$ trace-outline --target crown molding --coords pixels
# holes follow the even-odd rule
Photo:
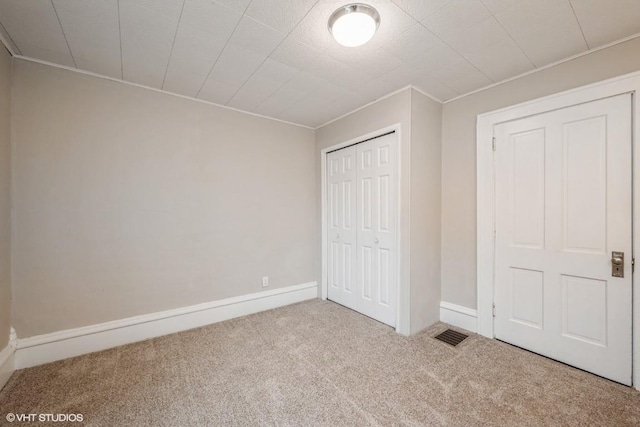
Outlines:
[[[486,90],[536,73],[579,58],[614,46],[634,39],[640,37],[640,33],[637,33],[630,36],[593,48],[560,60],[528,71],[517,75],[491,84],[457,96],[453,98],[443,101],[443,105]]]
[[[144,89],[163,94],[221,108],[253,116],[286,124],[313,130],[313,127],[283,120],[235,108],[228,106],[215,103],[205,100],[178,94],[144,85],[87,71],[54,63],[25,56],[21,55],[14,55],[14,58],[22,60],[52,67],[85,75]]]

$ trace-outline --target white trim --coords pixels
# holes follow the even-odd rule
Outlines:
[[[15,58],[44,65],[111,81],[122,83],[136,87],[150,90],[156,92],[198,102],[257,117],[300,127],[312,130],[316,130],[320,128],[350,115],[371,105],[390,97],[407,90],[413,89],[438,103],[443,104],[443,101],[435,97],[412,85],[408,85],[393,91],[344,114],[325,123],[315,127],[309,126],[251,112],[220,104],[201,99],[175,93],[151,87],[104,75],[47,61],[29,57],[14,53],[10,51]],[[2,41],[1,34],[0,35],[0,41]],[[6,47],[8,45],[3,41]]]
[[[441,100],[417,87],[413,85],[410,85],[410,88],[432,100],[440,104],[441,104],[445,103]]]
[[[403,236],[403,222],[401,213],[402,201],[402,188],[404,184],[402,176],[403,165],[402,160],[402,142],[401,123],[392,125],[326,148],[321,150],[321,251],[321,299],[326,300],[328,296],[327,257],[328,244],[327,239],[327,206],[326,199],[327,195],[326,182],[326,158],[328,153],[390,132],[395,131],[397,136],[397,154],[398,168],[397,175],[398,179],[397,192],[397,239],[396,243],[397,251],[397,289],[396,332],[406,336],[410,335],[409,313],[411,308],[405,303],[411,299],[404,297],[410,293],[410,286],[409,277],[403,277],[402,259],[410,259],[410,253],[404,253],[401,243],[410,236]]]
[[[187,330],[238,317],[291,304],[302,301],[317,298],[317,282],[309,282],[304,284],[261,292],[160,312],[149,314],[26,338],[18,339],[15,360],[15,369],[21,369],[85,354],[168,334]]]
[[[12,56],[16,56],[17,52],[17,47],[4,27],[0,22],[0,40],[7,50],[11,55]]]
[[[374,100],[353,110],[316,127],[313,127],[292,122],[247,111],[197,98],[187,96],[120,79],[84,70],[21,55],[11,52],[14,58],[69,71],[106,80],[120,83],[180,98],[218,107],[245,114],[282,123],[312,130],[316,130],[385,99],[407,90],[413,89],[420,93],[441,104],[444,102],[410,84]]]
[[[8,344],[0,353],[0,391],[3,388],[10,378],[13,373],[15,369],[14,358],[16,343],[16,335],[15,331],[12,327],[11,330]]]
[[[425,96],[443,105],[443,101],[423,91],[412,85],[408,85],[403,87],[385,95],[378,98],[344,114],[316,127],[313,129],[317,130],[323,127],[348,116],[381,101],[398,94],[411,89],[415,90]]]
[[[640,37],[640,33],[637,33],[630,36],[602,45],[579,53],[552,63],[547,64],[517,75],[491,84],[474,90],[444,101],[441,103],[446,104],[463,98],[495,87],[524,77],[573,60],[587,55],[628,41]]]
[[[13,57],[62,69],[113,81],[119,82],[138,87],[211,105],[254,116],[305,128],[315,130],[332,123],[369,106],[377,102],[390,97],[408,89],[413,89],[425,96],[441,104],[446,104],[509,82],[544,70],[581,57],[631,40],[640,37],[639,33],[590,49],[555,62],[538,67],[528,71],[457,96],[444,101],[426,92],[412,84],[402,87],[361,106],[327,122],[315,127],[308,126],[231,107],[196,98],[190,97],[143,85],[83,70],[25,56],[20,54],[14,49],[11,44],[0,31],[0,41],[7,49]]]
[[[411,89],[411,85],[408,85],[393,91],[372,101],[367,103],[348,112],[340,116],[330,120],[320,125],[315,128],[316,130],[321,128],[355,113],[372,105],[386,99],[403,92]]]
[[[640,248],[640,172],[640,136],[636,126],[640,121],[640,110],[636,94],[640,93],[640,71],[621,76],[498,110],[478,115],[477,128],[477,291],[478,333],[491,338],[495,337],[492,313],[495,257],[494,250],[495,197],[494,190],[494,163],[492,146],[493,130],[495,125],[517,119],[625,93],[633,93],[633,120],[634,126],[633,137],[634,169],[633,196],[634,200],[633,227],[633,248]],[[633,385],[640,390],[640,281],[634,272],[633,280]]]
[[[315,130],[315,128],[308,126],[251,112],[197,98],[187,96],[135,83],[120,79],[99,74],[50,62],[21,55],[14,55],[15,58],[52,67],[82,74],[102,79],[120,83],[176,97],[209,105],[261,118],[308,129]]]
[[[440,302],[440,321],[469,331],[475,333],[477,332],[477,311],[469,308],[443,301]]]

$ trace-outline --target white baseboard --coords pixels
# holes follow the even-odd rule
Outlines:
[[[10,334],[9,341],[7,345],[0,353],[0,390],[4,387],[13,373],[15,369],[14,359],[15,355],[16,337],[15,331],[12,327]]]
[[[317,282],[309,283],[272,290],[160,312],[62,331],[17,340],[17,347],[15,355],[15,369],[21,369],[52,362],[173,333],[191,329],[233,318],[279,307],[310,299],[317,298]]]
[[[478,325],[477,327],[477,312],[476,310],[465,307],[442,301],[440,304],[440,321],[469,331],[477,334]]]

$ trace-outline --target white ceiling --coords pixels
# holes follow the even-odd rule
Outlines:
[[[349,0],[0,0],[0,29],[17,54],[63,65],[308,126],[315,127],[393,91],[411,84],[438,99],[444,101],[494,83],[640,32],[640,0],[365,0],[381,14],[381,26],[372,41],[359,48],[343,48],[333,40],[326,27],[329,15]]]

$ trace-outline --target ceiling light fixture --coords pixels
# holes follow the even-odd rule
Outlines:
[[[344,46],[351,47],[355,47],[360,46],[368,42],[374,35],[380,23],[380,16],[376,9],[366,4],[354,3],[342,7],[333,12],[328,21],[328,28],[331,33],[337,42]]]

